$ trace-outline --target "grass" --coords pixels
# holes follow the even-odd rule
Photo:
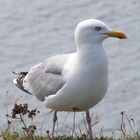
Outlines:
[[[75,132],[75,135],[71,136],[65,135],[59,136],[61,135],[56,135],[55,138],[52,138],[49,131],[47,130],[45,134],[37,134],[38,129],[37,127],[33,122],[35,117],[37,117],[39,112],[37,108],[30,110],[27,103],[23,104],[17,104],[17,101],[16,101],[12,110],[9,114],[6,114],[7,124],[7,128],[5,129],[1,129],[0,134],[0,140],[89,140],[88,137],[88,130],[85,128],[86,131],[82,132],[79,134]],[[135,122],[133,118],[129,116],[124,112],[121,112],[121,124],[119,129],[116,130],[119,132],[120,136],[119,138],[115,138],[113,135],[109,137],[107,137],[102,134],[101,136],[93,138],[96,140],[140,140],[140,136],[138,131],[135,126]],[[19,129],[15,131],[12,126],[15,126],[14,121],[11,120],[18,120],[20,123],[20,127]],[[25,119],[23,118],[28,118],[30,123],[30,124],[27,125]]]
[[[24,133],[22,135],[21,132],[13,132],[11,133],[7,132],[9,133],[2,132],[1,136],[2,140],[52,140],[51,138],[44,135],[41,135],[37,136],[39,135],[35,135],[29,136]],[[55,137],[55,140],[89,140],[85,135],[77,136],[76,137],[68,136],[62,135],[64,136],[59,136]],[[126,136],[125,138],[121,138],[105,137],[97,137],[93,139],[95,140],[139,140],[140,138],[139,136],[139,138],[131,136]]]

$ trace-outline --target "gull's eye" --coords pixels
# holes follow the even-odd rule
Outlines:
[[[102,28],[100,26],[96,26],[95,29],[96,31],[100,31]]]

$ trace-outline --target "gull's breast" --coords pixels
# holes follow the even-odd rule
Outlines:
[[[68,79],[65,85],[50,101],[48,105],[50,108],[61,111],[73,111],[74,107],[75,109],[76,107],[77,111],[83,111],[88,109],[92,107],[98,103],[104,96],[107,90],[108,84],[108,66],[107,57],[105,56],[95,61],[93,61],[86,63],[79,62],[74,64],[70,71],[66,74]],[[52,100],[52,104],[51,102]]]

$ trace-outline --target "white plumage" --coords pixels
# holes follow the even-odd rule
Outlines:
[[[35,96],[40,100],[44,101],[46,107],[59,111],[72,111],[76,108],[76,111],[82,111],[87,110],[98,103],[104,96],[107,90],[108,84],[108,63],[107,56],[102,46],[102,42],[105,38],[109,37],[116,37],[122,39],[126,38],[126,35],[121,32],[113,31],[106,24],[101,21],[94,19],[89,19],[79,23],[75,31],[75,39],[77,51],[75,53],[69,54],[59,55],[49,58],[42,62],[32,67],[28,73],[24,73],[18,74],[18,79],[13,81],[17,86],[23,90]]]
[[[44,101],[46,107],[55,110],[53,121],[52,136],[53,138],[54,134],[55,123],[57,119],[57,111],[86,111],[86,119],[87,121],[90,140],[93,140],[91,124],[91,120],[89,112],[89,109],[98,103],[104,96],[107,90],[108,84],[108,63],[107,56],[102,46],[103,40],[108,37],[116,37],[121,39],[125,39],[127,38],[125,34],[121,32],[116,31],[112,31],[106,24],[98,20],[94,19],[89,19],[79,23],[75,31],[75,40],[77,51],[71,54],[58,55],[50,58],[32,67],[30,71],[27,72],[13,73],[17,74],[18,78],[14,80],[14,84],[18,87],[24,91],[28,93],[36,96],[39,100]]]

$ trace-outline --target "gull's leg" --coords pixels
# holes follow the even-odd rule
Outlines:
[[[52,135],[52,139],[54,139],[54,134],[55,126],[57,119],[57,111],[55,111],[54,114],[53,118],[53,122]]]
[[[86,119],[88,126],[89,136],[90,140],[93,140],[92,129],[91,123],[91,119],[90,114],[88,109],[86,112]]]
[[[75,121],[76,115],[76,111],[79,111],[79,108],[77,107],[73,107],[72,109],[74,113],[73,122],[73,126],[72,137],[75,131]]]
[[[72,135],[72,137],[75,131],[75,122],[76,112],[74,110],[73,122],[73,126]]]

